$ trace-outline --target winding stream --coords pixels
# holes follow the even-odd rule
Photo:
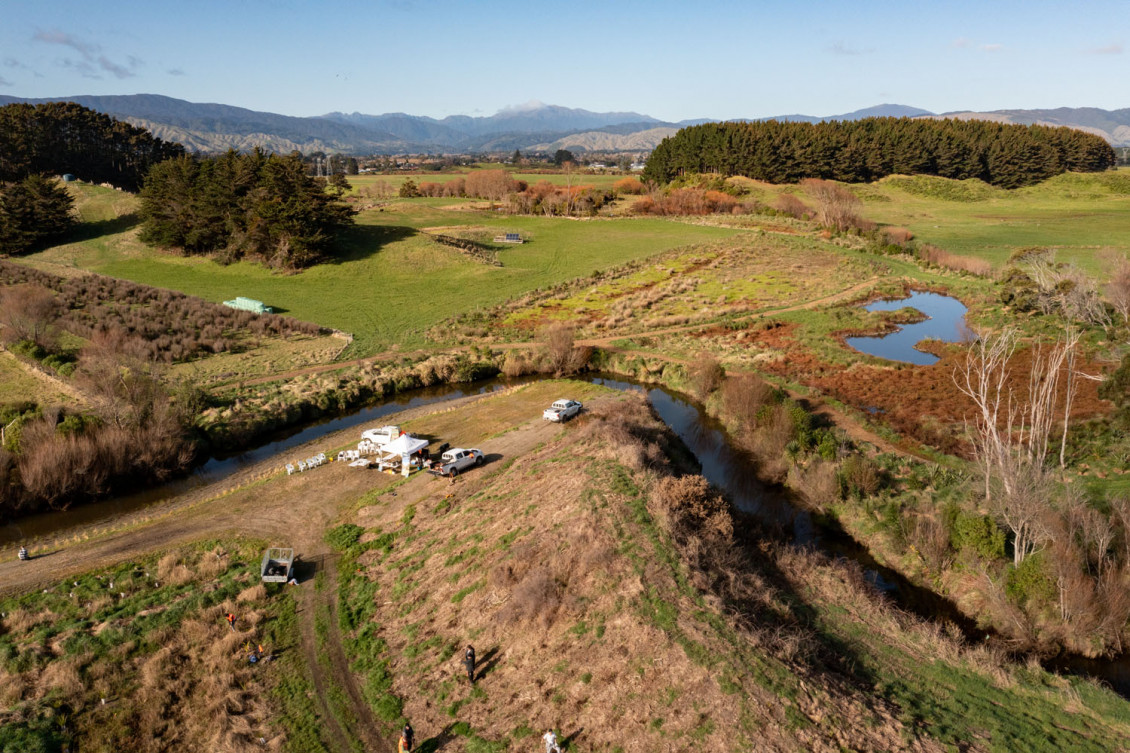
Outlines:
[[[759,479],[756,461],[734,444],[721,425],[690,398],[666,389],[627,380],[620,376],[590,375],[587,381],[614,389],[644,392],[659,418],[676,434],[701,466],[701,473],[712,484],[726,493],[738,512],[791,543],[810,547],[859,563],[869,580],[902,608],[930,620],[944,620],[955,624],[971,642],[981,641],[988,635],[944,597],[914,584],[897,572],[878,564],[864,547],[833,524],[818,524],[806,509],[793,503],[786,489],[766,485]],[[474,385],[433,387],[398,395],[381,404],[291,430],[237,455],[210,459],[189,476],[145,491],[75,508],[64,515],[50,513],[23,518],[0,528],[0,544],[59,534],[79,526],[107,523],[120,514],[137,511],[179,493],[227,478],[247,466],[339,430],[377,422],[382,417],[409,408],[445,402],[470,395],[492,392],[534,379],[519,380],[494,379]],[[1104,681],[1130,699],[1130,654],[1110,659],[1090,659],[1066,654],[1044,663],[1050,669],[1094,677]]]

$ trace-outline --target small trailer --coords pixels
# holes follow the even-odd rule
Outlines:
[[[273,547],[267,549],[263,556],[261,567],[261,577],[263,582],[285,583],[293,579],[294,548],[279,548]]]

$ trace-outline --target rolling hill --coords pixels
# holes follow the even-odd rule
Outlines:
[[[314,117],[295,117],[212,103],[194,103],[160,95],[142,94],[113,96],[84,95],[30,100],[0,95],[0,104],[68,100],[149,129],[160,138],[179,142],[194,151],[209,152],[259,147],[277,152],[320,151],[353,154],[460,153],[522,150],[551,152],[561,148],[579,151],[647,151],[681,127],[710,121],[702,118],[669,123],[637,112],[598,112],[533,102],[503,109],[494,115],[482,117],[457,115],[439,119],[402,113],[371,114],[334,112]],[[1130,109],[1066,108],[1033,110],[961,111],[939,114],[907,105],[883,104],[847,113],[824,116],[793,114],[757,119],[814,122],[871,117],[950,117],[1025,124],[1036,123],[1075,127],[1101,136],[1116,146],[1130,146]]]

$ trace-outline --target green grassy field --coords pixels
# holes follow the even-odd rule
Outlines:
[[[590,172],[581,168],[568,175],[562,172],[544,173],[532,173],[507,170],[513,178],[532,185],[541,181],[547,181],[556,185],[586,185],[609,189],[616,181],[626,178],[639,176],[598,172]],[[468,169],[458,172],[438,172],[414,171],[391,174],[371,174],[348,176],[348,180],[355,189],[376,184],[383,181],[397,190],[409,177],[418,184],[425,182],[444,183],[459,178],[465,178],[475,170]],[[500,165],[484,165],[483,169],[499,169]]]
[[[45,380],[41,380],[30,374],[21,366],[14,355],[5,351],[0,351],[0,404],[17,402],[22,400],[35,399],[44,404],[69,405],[74,404],[75,400],[60,390],[51,388]]]
[[[444,318],[496,304],[535,288],[544,287],[678,247],[732,237],[738,230],[697,226],[662,219],[578,220],[448,210],[451,199],[395,201],[387,207],[358,214],[356,227],[350,232],[344,253],[335,260],[294,275],[277,274],[248,261],[225,266],[204,258],[179,256],[147,248],[137,240],[135,227],[23,257],[26,262],[52,272],[84,269],[220,301],[241,295],[259,299],[290,316],[353,333],[355,342],[346,355],[361,356],[396,346],[412,348],[423,344],[425,330]],[[492,233],[519,232],[530,242],[500,251],[501,268],[478,263],[418,232],[422,228],[464,227],[471,224]],[[81,186],[79,208],[85,219],[113,210],[122,195],[110,190]]]
[[[739,229],[699,226],[655,218],[625,218],[585,221],[471,211],[462,199],[392,200],[388,205],[361,213],[340,258],[293,276],[276,274],[248,262],[223,267],[207,259],[185,258],[144,247],[128,219],[137,202],[126,194],[87,186],[74,187],[83,219],[92,225],[89,238],[26,257],[27,263],[53,271],[86,269],[221,301],[239,295],[257,298],[291,315],[355,334],[356,342],[345,355],[360,356],[394,347],[413,348],[424,344],[427,329],[445,318],[478,310],[530,291],[675,248],[735,237]],[[864,216],[882,223],[909,227],[920,241],[934,243],[952,252],[983,258],[1000,267],[1015,249],[1042,245],[1056,248],[1060,259],[1075,261],[1092,273],[1102,274],[1102,251],[1109,248],[1126,254],[1130,241],[1123,231],[1130,212],[1130,170],[1093,175],[1064,175],[1036,186],[1009,192],[975,181],[896,177],[854,189],[864,199]],[[499,251],[502,268],[481,265],[431,241],[421,230],[457,232],[469,228],[479,233],[519,232],[531,242]],[[408,178],[446,180],[459,174],[433,174],[351,177],[356,186]],[[578,175],[573,179],[611,184],[621,175]],[[515,173],[519,179],[565,181],[568,176]],[[754,186],[763,201],[770,201],[783,187]]]
[[[1099,174],[1064,174],[1035,186],[1009,191],[992,187],[978,181],[954,181],[923,176],[891,178],[857,189],[864,200],[863,216],[881,223],[909,228],[920,241],[935,244],[953,253],[985,259],[1000,269],[1016,249],[1035,246],[1055,248],[1059,260],[1073,262],[1093,274],[1103,274],[1102,251],[1109,248],[1126,255],[1130,250],[1130,168]]]

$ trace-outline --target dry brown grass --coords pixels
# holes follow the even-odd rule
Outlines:
[[[100,653],[65,654],[65,642],[74,632],[70,630],[52,638],[39,650],[31,669],[18,673],[0,666],[0,720],[9,720],[13,709],[30,708],[32,704],[65,704],[73,718],[70,725],[83,749],[152,751],[201,750],[247,753],[264,750],[258,738],[269,734],[270,711],[261,673],[248,663],[241,646],[258,638],[255,626],[263,620],[263,611],[249,608],[267,597],[263,584],[255,584],[225,603],[198,611],[177,624],[155,629],[146,635],[145,643],[159,647],[149,653],[138,653],[138,641],[128,640],[104,648]],[[207,581],[227,571],[228,554],[218,549],[196,558],[192,552],[167,553],[151,570],[165,583]],[[4,620],[5,630],[25,645],[40,626],[57,618],[50,611],[12,610]],[[114,579],[113,590],[128,593],[144,585],[120,571]],[[239,633],[230,632],[220,616],[226,610],[240,604]],[[112,602],[108,596],[80,604],[88,617]],[[87,628],[96,635],[122,624],[114,618]],[[284,741],[276,736],[267,747],[278,751]],[[168,605],[158,605],[138,613],[161,613]]]
[[[939,247],[929,244],[923,244],[919,249],[919,256],[925,261],[930,264],[956,271],[966,272],[978,276],[990,276],[993,271],[992,265],[987,260],[961,256],[951,253]]]
[[[893,709],[863,693],[853,682],[819,677],[810,666],[811,657],[821,650],[813,635],[793,622],[779,575],[766,578],[748,550],[734,541],[734,523],[726,504],[701,477],[681,477],[672,470],[665,431],[640,396],[628,394],[609,401],[587,401],[587,413],[543,445],[516,455],[511,466],[495,475],[466,475],[453,505],[438,505],[448,485],[410,485],[364,512],[365,525],[387,532],[401,529],[405,505],[413,504],[412,539],[399,539],[389,555],[366,554],[365,570],[382,594],[403,593],[398,599],[379,599],[374,620],[388,644],[394,687],[417,729],[439,729],[450,723],[449,703],[465,704],[455,718],[471,719],[478,735],[497,741],[520,725],[583,730],[572,743],[580,749],[664,750],[676,740],[673,748],[730,749],[743,743],[743,714],[757,726],[755,749],[801,751],[928,749],[908,742]],[[815,726],[798,727],[788,721],[780,698],[757,683],[734,648],[765,661],[786,663],[789,675],[804,678],[794,702]],[[492,657],[479,681],[486,696],[468,697],[457,654],[444,661],[421,645],[463,646],[472,638],[481,659]],[[710,660],[697,662],[675,639],[667,619]],[[608,475],[607,469],[626,469],[641,498]],[[698,616],[707,613],[731,626],[728,640]],[[679,565],[672,571],[669,549],[654,550],[655,542],[673,542]],[[694,598],[674,584],[676,570],[696,589]],[[672,618],[648,618],[656,605],[670,606]],[[723,675],[740,689],[724,694],[718,685]],[[658,537],[641,527],[644,520],[654,520]]]
[[[237,601],[241,603],[252,602],[260,602],[265,601],[267,595],[265,587],[261,582],[240,592],[237,596]]]
[[[814,509],[823,509],[840,500],[840,490],[836,464],[821,458],[812,458],[805,465],[792,467],[788,472],[789,486],[800,492]]]

